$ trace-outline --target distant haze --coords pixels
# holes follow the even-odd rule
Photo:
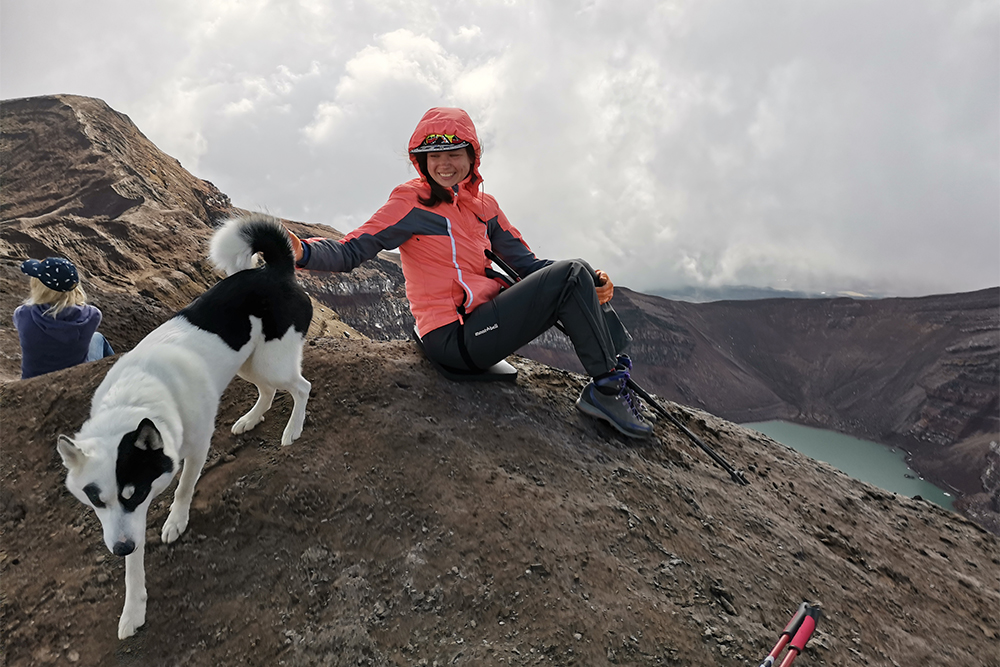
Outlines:
[[[916,295],[974,290],[1000,283],[1000,3],[974,0],[764,0],[756,2],[618,0],[565,3],[511,0],[326,2],[321,0],[166,0],[148,1],[1,0],[0,93],[4,99],[67,92],[101,98],[131,118],[148,137],[197,176],[213,181],[236,205],[348,231],[366,220],[383,203],[394,185],[414,175],[404,149],[417,119],[431,106],[461,106],[474,117],[483,142],[485,186],[541,257],[585,257],[623,286],[664,293],[741,287],[802,292]]]
[[[745,286],[703,287],[686,286],[681,288],[669,289],[654,289],[649,291],[650,294],[670,299],[699,303],[728,300],[752,300],[782,298],[808,299],[815,298],[832,298],[836,297],[867,298],[881,295],[870,295],[847,291],[839,292],[809,292]]]

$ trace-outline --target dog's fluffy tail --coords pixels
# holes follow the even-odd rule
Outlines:
[[[228,276],[255,267],[255,255],[260,252],[268,268],[282,272],[294,273],[294,257],[290,239],[285,229],[278,219],[268,215],[259,213],[253,213],[246,216],[231,218],[214,234],[211,240],[209,258],[214,265]]]

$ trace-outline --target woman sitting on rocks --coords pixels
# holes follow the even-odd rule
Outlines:
[[[94,361],[114,353],[104,336],[95,331],[103,318],[100,309],[86,303],[86,295],[81,285],[77,269],[67,258],[51,257],[41,261],[30,258],[21,265],[21,271],[31,277],[29,295],[25,302],[14,311],[13,320],[19,334],[22,356],[22,380],[70,367],[88,361]]]
[[[442,367],[468,373],[491,367],[560,321],[585,369],[593,377],[575,404],[582,412],[607,421],[626,436],[645,437],[653,431],[627,384],[631,363],[624,353],[631,338],[608,302],[613,297],[613,285],[604,271],[595,271],[583,260],[554,261],[537,258],[491,196],[480,191],[480,146],[473,122],[464,110],[452,108],[434,108],[425,113],[409,141],[409,155],[420,176],[394,188],[387,203],[367,222],[339,241],[318,238],[301,240],[290,234],[299,268],[347,273],[382,250],[399,248],[408,299],[425,352]],[[491,252],[523,279],[512,284],[492,269]]]

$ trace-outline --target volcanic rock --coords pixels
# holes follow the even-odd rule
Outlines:
[[[867,485],[703,409],[709,394],[691,379],[689,406],[663,401],[686,426],[747,475],[750,486],[739,486],[663,419],[649,442],[635,442],[574,410],[586,377],[513,355],[520,374],[516,385],[453,383],[439,377],[410,341],[398,265],[390,254],[347,276],[301,275],[318,306],[303,363],[313,387],[303,436],[289,448],[278,445],[291,400],[280,395],[264,424],[236,437],[228,427],[255,402],[254,386],[236,379],[223,395],[209,460],[195,496],[189,528],[176,543],[164,546],[157,537],[171,500],[168,491],[151,505],[146,558],[148,606],[146,626],[122,643],[115,634],[123,598],[124,562],[106,551],[97,518],[68,494],[55,444],[58,433],[74,434],[87,417],[90,398],[115,357],[20,382],[16,338],[8,321],[0,327],[4,381],[0,386],[0,618],[0,652],[9,666],[68,662],[84,665],[757,665],[802,599],[821,602],[825,614],[798,665],[978,665],[998,667],[1000,540],[961,515]],[[25,256],[66,255],[84,268],[89,293],[105,313],[104,329],[120,353],[219,278],[204,258],[208,238],[220,218],[238,211],[212,185],[191,176],[156,148],[124,117],[95,99],[57,96],[3,102],[4,221],[0,234],[0,306],[11,310],[22,297],[25,281],[16,267]],[[621,305],[650,368],[671,354],[697,360],[712,339],[686,321],[676,321],[659,335],[675,344],[652,347],[654,304],[631,310],[644,296],[620,290]],[[733,373],[735,354],[724,349],[717,384],[725,387],[723,368],[750,388],[757,372]],[[987,445],[979,484],[996,484],[996,448]],[[288,223],[301,235],[338,235],[325,227]],[[935,419],[922,432],[952,433]]]

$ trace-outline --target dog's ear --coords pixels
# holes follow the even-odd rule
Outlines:
[[[77,469],[84,464],[87,457],[75,444],[70,438],[64,435],[59,435],[57,441],[57,449],[62,459],[64,465],[67,469],[72,470]]]
[[[151,420],[144,418],[140,423],[137,430],[137,437],[135,443],[136,448],[144,450],[158,450],[163,448],[163,442],[159,432]]]

